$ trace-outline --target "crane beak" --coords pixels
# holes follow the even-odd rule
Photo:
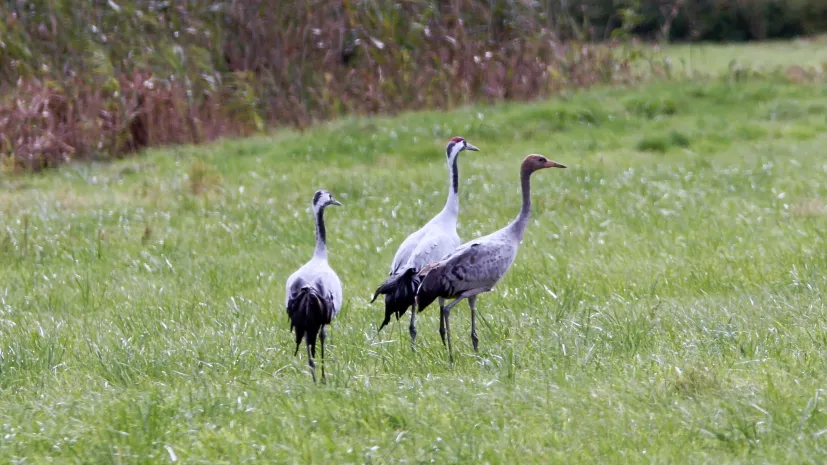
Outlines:
[[[567,168],[567,166],[550,160],[548,160],[545,165],[546,168]]]
[[[327,204],[328,205],[342,206],[342,204],[336,200],[335,199],[331,199]]]
[[[465,147],[467,150],[476,151],[480,151],[477,147],[471,144],[466,142]]]

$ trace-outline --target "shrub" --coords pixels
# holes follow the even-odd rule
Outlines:
[[[827,23],[827,0],[699,0],[602,0],[530,2],[507,0],[302,0],[227,0],[176,2],[137,0],[74,2],[67,0],[18,0],[0,5],[0,153],[18,167],[36,170],[72,159],[118,156],[151,145],[200,142],[227,135],[242,135],[274,125],[303,126],[349,113],[367,114],[426,108],[446,108],[479,100],[524,100],[547,96],[565,89],[633,79],[627,56],[612,50],[612,44],[598,45],[583,41],[628,33],[694,39],[760,38],[822,30]],[[641,108],[636,111],[670,114],[666,107]]]
[[[627,75],[629,68],[609,47],[559,41],[533,7],[502,1],[465,0],[457,2],[414,0],[395,2],[334,0],[272,1],[157,2],[146,0],[77,3],[66,0],[33,0],[8,3],[3,28],[5,48],[0,55],[0,95],[6,95],[0,113],[0,153],[13,156],[17,166],[35,170],[71,159],[114,156],[152,145],[202,141],[261,130],[270,125],[304,126],[347,113],[366,114],[425,108],[446,108],[478,100],[524,100],[549,95],[562,89],[611,82]]]
[[[593,39],[605,39],[618,32],[627,31],[644,37],[674,40],[735,41],[785,38],[827,31],[827,0],[591,0],[576,2],[559,0],[551,3],[569,6],[562,10],[575,18],[573,22],[585,24],[583,28]]]

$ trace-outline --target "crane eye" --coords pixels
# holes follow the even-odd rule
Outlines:
[[[539,160],[541,163],[546,163],[547,161],[547,159],[543,157],[540,157]]]

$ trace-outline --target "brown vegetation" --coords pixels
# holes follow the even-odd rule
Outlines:
[[[499,0],[407,0],[392,2],[365,0],[216,0],[211,2],[138,0],[75,2],[64,0],[17,0],[0,7],[0,32],[4,38],[0,54],[0,153],[16,167],[35,170],[74,159],[110,158],[148,146],[208,141],[226,135],[243,135],[275,125],[304,126],[347,113],[367,114],[426,108],[447,108],[479,100],[523,100],[546,96],[563,89],[631,79],[628,63],[608,45],[590,45],[572,39],[597,36],[587,6],[601,2],[583,2],[584,9],[561,9],[556,1],[540,4]],[[658,11],[667,12],[668,29],[682,17],[660,0]],[[632,30],[628,20],[617,24],[624,31]]]

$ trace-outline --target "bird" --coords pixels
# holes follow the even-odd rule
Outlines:
[[[411,307],[415,305],[414,296],[419,283],[418,273],[422,267],[444,256],[456,248],[461,242],[456,230],[459,208],[458,156],[463,150],[478,151],[480,150],[461,137],[453,137],[446,146],[446,153],[449,175],[449,191],[444,208],[420,229],[408,236],[399,247],[392,262],[389,276],[375,291],[371,303],[381,294],[385,294],[385,316],[379,328],[379,332],[389,323],[392,315],[396,316],[397,320]],[[415,325],[416,309],[412,308],[409,331],[413,348],[417,333]]]
[[[327,256],[326,233],[324,218],[324,209],[329,206],[342,206],[327,190],[317,190],[313,196],[312,207],[316,224],[316,243],[314,253],[310,260],[289,276],[286,282],[286,307],[291,330],[295,330],[296,348],[293,356],[297,356],[303,337],[307,342],[308,361],[314,382],[316,382],[315,357],[317,335],[321,341],[322,379],[325,380],[324,360],[326,332],[324,327],[330,324],[340,311],[343,297],[341,281],[328,262]]]
[[[527,156],[521,164],[520,175],[522,191],[522,207],[517,217],[505,227],[489,235],[467,242],[442,258],[422,268],[419,273],[420,282],[415,295],[416,307],[419,312],[423,311],[436,299],[455,299],[447,305],[441,305],[440,333],[443,343],[447,342],[450,363],[453,362],[449,317],[451,309],[463,299],[467,299],[471,310],[471,335],[474,351],[478,352],[478,339],[476,329],[476,301],[478,295],[490,291],[502,278],[514,262],[530,216],[531,210],[530,177],[535,171],[546,168],[566,168],[565,165],[552,161],[541,155],[533,154]]]

